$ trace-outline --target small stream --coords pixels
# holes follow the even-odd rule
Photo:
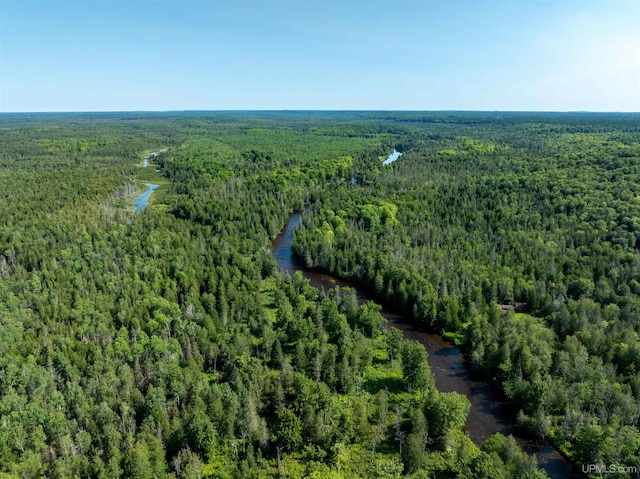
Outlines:
[[[381,312],[390,325],[401,330],[405,339],[415,340],[424,345],[428,353],[428,359],[438,390],[445,392],[455,392],[465,395],[472,405],[465,426],[466,432],[474,443],[479,446],[482,442],[495,433],[514,436],[522,448],[530,454],[536,454],[539,465],[552,479],[581,478],[586,477],[573,471],[573,466],[546,440],[535,441],[527,440],[519,433],[505,403],[499,399],[488,383],[474,374],[459,348],[438,335],[429,333],[421,329],[391,307],[384,306]],[[272,251],[280,270],[292,275],[298,270],[309,280],[312,286],[326,291],[341,286],[349,286],[356,291],[359,303],[375,300],[360,288],[325,274],[307,270],[297,262],[291,249],[294,230],[302,222],[302,212],[296,212],[290,215],[288,223],[272,243]]]
[[[149,188],[135,200],[135,212],[137,213],[148,206],[149,200],[154,190],[160,186],[158,184],[146,183],[142,183]]]
[[[138,213],[148,206],[149,200],[155,189],[156,189],[160,186],[157,184],[147,183],[143,183],[148,189],[139,196],[135,201],[135,212]],[[143,158],[143,162],[142,167],[146,169],[149,165],[149,159],[159,156],[159,152],[167,151],[167,149],[163,149],[158,152],[153,151]]]

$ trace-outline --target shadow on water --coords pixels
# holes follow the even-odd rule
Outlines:
[[[443,392],[455,392],[465,395],[472,405],[465,426],[466,433],[477,446],[496,432],[514,436],[524,451],[537,456],[539,466],[553,479],[578,478],[587,477],[575,471],[571,463],[558,452],[548,440],[533,441],[525,439],[518,431],[505,403],[493,391],[490,384],[477,378],[474,374],[459,348],[438,335],[426,332],[388,306],[383,306],[381,312],[390,325],[401,330],[405,339],[417,341],[424,345],[437,388]],[[272,253],[278,264],[280,270],[292,275],[299,270],[315,288],[327,291],[336,287],[347,286],[355,290],[360,304],[375,300],[360,288],[326,274],[305,270],[296,260],[291,249],[294,230],[302,221],[302,212],[295,212],[290,216],[286,226],[272,243]]]

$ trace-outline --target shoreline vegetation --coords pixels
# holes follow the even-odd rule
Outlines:
[[[619,477],[629,477],[640,456],[640,201],[640,115],[459,112],[182,112],[155,114],[0,114],[0,406],[0,477],[387,477],[540,478],[546,475],[510,436],[495,435],[478,447],[463,432],[470,405],[465,395],[437,391],[424,347],[387,327],[379,307],[345,292],[315,290],[300,274],[281,275],[269,246],[292,212],[310,204],[293,238],[293,251],[305,265],[366,287],[420,326],[458,341],[477,374],[494,384],[517,414],[519,430],[534,438],[550,438],[580,471],[583,464],[614,464]],[[133,183],[159,184],[144,215],[119,208]],[[402,151],[401,160],[386,168],[381,162],[392,150]],[[526,313],[499,306],[527,304]]]
[[[386,328],[396,328],[402,331],[403,339],[416,341],[423,345],[428,353],[428,360],[437,390],[457,393],[467,397],[470,403],[470,407],[464,427],[465,434],[478,446],[491,436],[497,434],[514,436],[519,446],[529,454],[536,456],[539,466],[552,478],[583,477],[578,472],[574,472],[571,465],[562,453],[545,440],[532,440],[528,432],[517,427],[515,411],[510,410],[503,394],[493,385],[473,371],[469,361],[458,347],[448,341],[446,333],[440,336],[428,332],[424,325],[415,322],[398,312],[392,301],[384,303],[384,298],[376,297],[373,290],[363,291],[363,287],[344,282],[332,276],[325,270],[311,270],[303,266],[300,258],[293,253],[292,244],[295,230],[301,223],[301,216],[305,210],[292,213],[285,227],[273,241],[272,249],[280,270],[289,274],[302,274],[316,289],[329,291],[339,288],[346,295],[355,294],[359,305],[369,303],[369,307],[378,308],[387,321]],[[522,313],[516,313],[521,318],[526,316]],[[457,337],[464,336],[453,332]]]

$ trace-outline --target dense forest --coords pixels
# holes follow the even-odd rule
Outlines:
[[[362,285],[381,302],[401,310],[423,328],[441,333],[463,347],[471,365],[509,401],[520,428],[532,437],[548,438],[576,464],[612,464],[618,477],[632,477],[640,456],[640,121],[638,115],[336,112],[230,113],[2,114],[0,122],[0,478],[174,478],[289,477],[346,478],[377,477],[544,478],[535,458],[522,452],[514,438],[497,434],[476,446],[463,431],[470,404],[463,395],[437,391],[424,347],[385,325],[378,303],[361,303],[346,290],[317,290],[300,274],[281,273],[269,247],[291,213],[306,208],[292,247],[303,265]],[[148,182],[159,184],[149,207],[136,214],[132,204]],[[392,165],[381,164],[394,147],[404,154]],[[143,169],[143,157],[158,152]]]

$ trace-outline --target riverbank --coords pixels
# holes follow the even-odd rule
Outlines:
[[[428,360],[438,389],[443,392],[455,392],[465,395],[469,400],[471,407],[465,426],[466,432],[474,443],[478,445],[495,433],[514,436],[527,453],[536,455],[539,465],[552,479],[583,478],[584,476],[574,471],[571,463],[547,441],[530,441],[520,434],[509,412],[506,404],[493,392],[489,383],[476,378],[459,348],[438,335],[425,332],[391,307],[383,306],[381,312],[391,326],[401,330],[405,339],[415,340],[423,344],[428,354]],[[292,213],[285,227],[272,243],[272,252],[280,270],[292,275],[299,270],[312,286],[326,291],[333,288],[347,286],[355,290],[359,302],[377,301],[360,287],[344,282],[330,275],[310,271],[301,266],[294,256],[291,246],[295,228],[302,222],[302,212]]]
[[[165,199],[170,181],[164,176],[160,170],[160,165],[154,161],[159,152],[168,151],[165,149],[159,150],[148,150],[143,153],[144,156],[142,166],[138,169],[134,178],[135,182],[148,188],[144,192],[138,195],[134,202],[134,209],[136,213],[147,207],[151,207],[155,209],[166,209]]]

